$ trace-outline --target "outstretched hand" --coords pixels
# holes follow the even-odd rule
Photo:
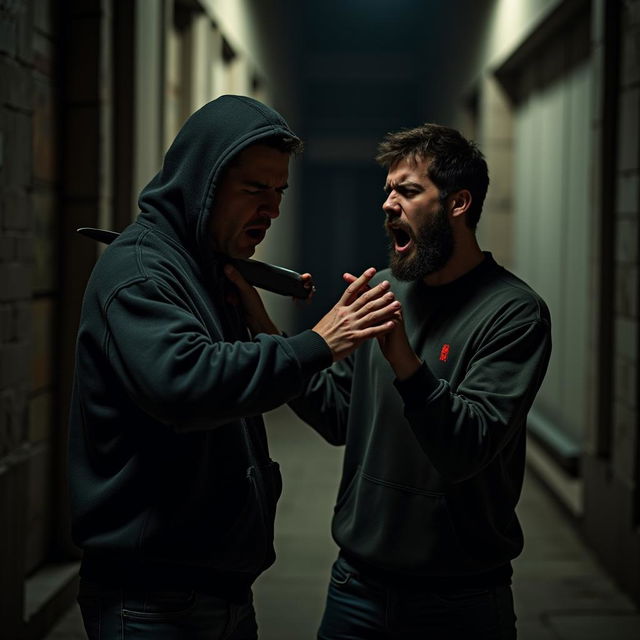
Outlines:
[[[406,332],[401,308],[398,308],[393,317],[394,322],[392,329],[387,332],[377,336],[378,343],[383,354],[393,368],[397,378],[401,380],[408,378],[416,371],[421,364],[421,361],[415,353],[409,342]],[[357,277],[349,273],[345,273],[342,278],[351,286],[355,286],[358,281]],[[368,284],[364,286],[359,288],[358,295],[362,295],[368,288]]]
[[[401,306],[390,289],[389,283],[385,281],[370,289],[369,282],[375,274],[375,269],[369,268],[359,278],[346,273],[344,278],[350,283],[337,303],[313,328],[327,343],[332,352],[335,362],[347,356],[365,340],[375,338],[382,340],[401,322]],[[231,264],[225,266],[225,274],[236,287],[240,302],[243,306],[248,326],[253,335],[260,333],[278,334],[280,332],[270,318],[258,293]],[[311,276],[305,273],[302,278],[311,286]]]
[[[401,307],[391,290],[388,282],[384,281],[370,289],[368,283],[375,274],[375,268],[369,268],[359,277],[354,279],[346,289],[338,302],[313,328],[326,341],[332,352],[334,361],[341,360],[352,352],[365,340],[379,337],[392,330]]]

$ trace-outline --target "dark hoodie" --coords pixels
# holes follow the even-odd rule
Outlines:
[[[289,338],[260,334],[251,340],[238,314],[223,302],[224,278],[220,273],[221,257],[213,254],[207,232],[218,181],[227,162],[244,148],[272,135],[294,136],[280,114],[247,97],[223,96],[200,109],[187,120],[167,153],[162,169],[140,194],[140,215],[104,252],[92,272],[84,297],[77,343],[75,379],[70,414],[70,479],[73,539],[84,551],[81,576],[106,584],[197,588],[232,599],[244,598],[257,575],[273,563],[273,519],[282,484],[277,464],[270,460],[261,413],[281,405],[301,393],[308,378],[331,363],[331,353],[321,337],[310,330]]]

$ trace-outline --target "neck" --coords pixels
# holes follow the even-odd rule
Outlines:
[[[474,232],[469,232],[456,239],[453,254],[445,266],[440,270],[434,273],[425,276],[424,281],[428,286],[440,286],[450,283],[464,275],[479,265],[485,258],[483,253],[478,244]]]

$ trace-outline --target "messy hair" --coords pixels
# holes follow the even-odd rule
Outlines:
[[[480,217],[489,182],[487,165],[483,155],[475,143],[465,138],[455,129],[431,123],[426,123],[418,127],[387,134],[379,145],[376,160],[383,168],[390,169],[400,161],[407,160],[414,163],[423,160],[427,160],[427,175],[440,191],[440,197],[442,202],[453,192],[465,189],[471,193],[472,199],[471,205],[466,217],[466,223],[470,228],[475,229]]]

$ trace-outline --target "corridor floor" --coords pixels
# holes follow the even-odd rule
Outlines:
[[[259,579],[255,587],[255,598],[261,640],[313,640],[322,613],[329,570],[337,551],[330,537],[329,524],[341,469],[342,449],[332,447],[299,421],[287,407],[267,415],[272,457],[280,462],[284,479],[284,492],[279,504],[276,539],[278,559],[275,565]],[[601,570],[554,502],[529,473],[518,511],[525,533],[525,551],[514,563],[514,593],[518,618],[518,640],[638,640],[640,636],[640,613]],[[84,638],[79,612],[75,605],[52,631],[45,640],[79,640]]]

